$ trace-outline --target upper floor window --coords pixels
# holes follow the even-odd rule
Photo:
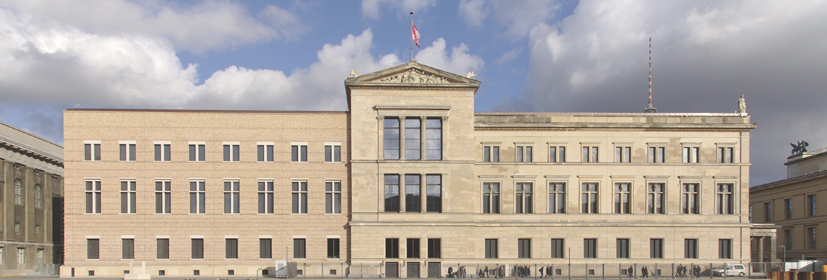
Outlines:
[[[426,118],[426,160],[442,160],[442,118]]]
[[[162,180],[160,181],[155,181],[155,206],[157,214],[167,214],[171,213],[171,181]]]
[[[190,214],[204,214],[206,205],[205,200],[205,181],[190,181]]]
[[[564,146],[550,146],[549,149],[549,162],[566,162],[566,147]]]
[[[341,214],[341,181],[336,181],[334,182],[325,182],[325,214]]]
[[[273,181],[266,180],[268,181],[258,181],[258,214],[274,214],[274,185]]]
[[[384,139],[383,143],[384,151],[384,159],[400,159],[400,122],[398,118],[385,118],[384,121],[384,133],[383,131]]]
[[[405,190],[406,212],[421,212],[421,174],[405,174]]]
[[[271,142],[261,142],[257,143],[257,161],[260,162],[273,162],[274,160],[274,144]]]
[[[532,162],[533,160],[533,147],[531,146],[518,145],[517,147],[516,145],[516,162]]]
[[[223,160],[226,162],[234,161],[232,162],[238,162],[240,157],[239,152],[240,154],[240,147],[239,143],[224,142],[223,147]]]
[[[719,145],[718,150],[718,163],[733,163],[736,161],[734,160],[735,156],[734,147],[720,147]]]
[[[499,162],[499,146],[483,146],[483,162]]]
[[[769,222],[773,221],[772,210],[772,202],[765,202],[764,205],[765,222]]]
[[[483,206],[483,213],[500,213],[499,205],[500,199],[500,192],[499,183],[483,183],[482,194],[483,192],[483,198],[482,202]]]
[[[533,183],[516,183],[516,213],[533,213],[532,208],[533,210],[532,203],[532,189]]]
[[[784,205],[785,219],[792,219],[793,206],[792,205],[792,199],[790,198],[786,198],[788,199],[784,199]]]
[[[681,191],[681,205],[683,214],[699,214],[699,184],[695,183],[683,183]]]
[[[616,214],[631,214],[631,208],[630,183],[615,183],[615,191],[614,195],[615,211]]]
[[[807,195],[807,210],[808,216],[816,216],[817,214],[817,199],[816,194],[809,194],[811,195]]]
[[[648,187],[647,197],[648,211],[649,214],[665,214],[665,197],[664,192],[665,184],[661,183],[649,183]]]
[[[437,174],[427,174],[426,177],[426,193],[427,197],[426,206],[426,212],[441,212],[442,199],[441,184],[441,175]]]
[[[733,195],[734,184],[721,183],[723,184],[717,184],[716,193],[716,214],[733,214],[733,204],[734,200]]]
[[[308,192],[307,181],[293,181],[292,184],[292,214],[308,214]]]
[[[325,162],[341,162],[341,144],[337,143],[334,144],[330,143],[326,143],[325,146]]]
[[[85,180],[86,185],[86,189],[85,193],[86,199],[86,213],[101,213],[101,184],[100,180]]]
[[[630,163],[631,161],[631,147],[629,146],[616,146],[615,149],[615,162],[620,163]]]
[[[295,143],[291,145],[291,161],[294,162],[307,162],[308,152],[308,148],[306,143]]]
[[[599,209],[598,208],[598,183],[582,183],[582,192],[581,203],[582,207],[581,209],[581,213],[597,214]]]
[[[549,198],[548,196],[549,213],[557,213],[562,214],[566,213],[566,206],[565,183],[549,183]]]
[[[119,160],[122,161],[135,161],[136,159],[136,145],[135,141],[121,141],[119,144],[119,156],[120,154]]]
[[[197,161],[201,161],[201,162],[205,161],[205,155],[206,153],[205,148],[205,144],[203,143],[198,143],[190,142],[189,145],[189,161],[193,162]]]
[[[224,214],[236,214],[240,213],[240,192],[239,181],[224,181]]]
[[[385,174],[384,177],[385,192],[384,195],[384,212],[400,212],[400,201],[399,194],[400,189],[399,174]]]
[[[14,182],[14,201],[15,205],[23,205],[23,192],[22,181],[17,179]],[[87,191],[89,190],[88,183],[90,181],[87,181]],[[86,213],[90,213],[92,212],[88,212]],[[99,186],[99,181],[98,184]]]
[[[687,146],[683,147],[683,163],[699,163],[699,147],[695,146]]]
[[[101,159],[101,145],[100,141],[84,141],[84,159],[87,161],[100,161]]]
[[[648,159],[649,159],[648,163],[665,163],[665,147],[661,146],[650,146],[649,149]]]
[[[810,249],[817,249],[817,227],[812,226],[814,227],[807,227],[807,248]]]
[[[42,209],[42,188],[40,184],[35,184],[34,191],[34,205],[36,209]]]
[[[583,146],[582,149],[582,162],[592,162],[594,163],[599,162],[598,159],[598,147],[596,146]]]
[[[162,142],[156,141],[154,144],[154,160],[157,161],[170,161],[171,159],[171,143],[169,142]]]
[[[121,185],[120,193],[121,197],[121,214],[132,214],[136,213],[136,181],[131,180],[120,181]]]
[[[405,159],[410,160],[421,160],[421,120],[418,118],[405,118]]]

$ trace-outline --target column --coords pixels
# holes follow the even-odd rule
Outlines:
[[[764,254],[763,249],[764,251],[764,237],[762,236],[760,237],[756,237],[757,245],[758,257],[757,262],[763,262]]]
[[[427,117],[421,116],[420,119],[420,159],[424,161],[427,160],[426,157],[426,121]],[[424,207],[423,209],[422,207],[423,211],[424,213]],[[424,176],[423,179],[424,181]]]
[[[421,178],[420,191],[420,201],[421,205],[420,210],[423,214],[427,212],[427,178],[425,173],[421,173],[423,174],[420,174]],[[422,149],[423,151],[426,149]]]
[[[769,261],[774,263],[775,259],[782,259],[777,256],[777,248],[778,248],[776,239],[776,235],[775,234],[770,236],[770,254]]]
[[[400,154],[399,159],[401,160],[405,160],[406,158],[406,153],[405,142],[406,144],[405,135],[405,122],[406,118],[404,116],[400,116],[399,119],[399,124],[400,128],[399,135],[400,142],[399,144],[400,150]]]

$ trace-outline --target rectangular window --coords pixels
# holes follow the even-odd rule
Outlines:
[[[583,146],[582,149],[582,162],[592,162],[594,163],[599,162],[598,159],[598,147],[596,146]]]
[[[584,258],[597,258],[597,256],[596,251],[597,253],[596,243],[597,239],[584,239]]]
[[[205,181],[190,181],[190,214],[201,214],[205,213]]]
[[[306,181],[300,181],[298,182],[292,182],[292,214],[308,214],[308,190]]]
[[[791,229],[785,229],[784,232],[784,236],[785,240],[784,245],[785,246],[787,250],[793,249],[793,230]]]
[[[489,259],[498,258],[498,240],[496,239],[485,239],[485,258]]]
[[[699,184],[695,183],[684,183],[682,186],[681,202],[682,212],[684,214],[699,214]]]
[[[239,152],[240,154],[240,148],[239,144],[224,144],[223,147],[223,160],[226,162],[238,162],[240,157]]]
[[[191,258],[194,259],[204,259],[204,243],[203,239],[199,238],[195,238],[191,240]]]
[[[772,202],[765,202],[764,205],[765,222],[769,222],[773,221],[772,212]]]
[[[418,118],[406,118],[405,121],[405,160],[421,160],[421,120]]]
[[[489,214],[493,214],[500,213],[499,208],[499,191],[500,193],[499,183],[483,183],[483,202],[482,200],[483,208],[483,213]]]
[[[517,146],[516,149],[516,162],[533,162],[533,147],[531,146]]]
[[[732,257],[732,240],[730,239],[719,239],[718,246],[719,244],[719,258],[722,259],[731,259]]]
[[[809,194],[811,195],[807,195],[807,210],[808,216],[812,217],[817,215],[817,199],[816,194]]]
[[[716,190],[716,214],[733,214],[733,192],[734,184],[718,184]]]
[[[383,141],[384,151],[384,159],[388,160],[389,159],[396,160],[400,159],[400,120],[397,118],[384,118],[384,137]]]
[[[426,121],[426,156],[427,160],[442,160],[442,119],[438,118],[427,118]]]
[[[533,206],[532,203],[533,199],[532,198],[532,183],[516,183],[516,213],[532,213]]]
[[[649,147],[649,152],[648,156],[649,160],[649,163],[665,163],[665,147],[660,147],[656,146],[654,147]]]
[[[340,240],[337,238],[331,238],[327,239],[327,258],[333,259],[337,259],[340,258]]]
[[[134,239],[122,239],[122,259],[126,260],[130,260],[134,259]]]
[[[120,158],[119,156],[120,161],[135,161],[136,159],[136,144],[134,143],[123,143],[123,142],[119,144],[119,150]]]
[[[325,145],[325,162],[341,162],[341,145]]]
[[[228,238],[229,239],[225,239],[225,258],[228,259],[238,259],[238,239]]]
[[[385,249],[385,258],[399,258],[399,239],[397,238],[386,238]]]
[[[18,264],[25,264],[25,248],[17,248],[17,256]]]
[[[259,181],[258,184],[258,214],[274,214],[274,185],[273,181]]]
[[[400,196],[399,175],[397,174],[385,174],[384,177],[385,190],[384,201],[384,212],[400,212],[400,201],[399,194]]]
[[[784,199],[785,219],[788,219],[786,220],[792,219],[792,214],[793,210],[792,199],[790,198],[786,198],[788,199]]]
[[[718,147],[718,163],[734,163],[734,147]]]
[[[531,258],[531,239],[518,239],[518,258]]]
[[[336,181],[334,182],[325,182],[325,214],[341,214],[341,181]]]
[[[190,162],[201,161],[201,162],[205,161],[205,144],[189,144],[189,160]]]
[[[154,160],[159,162],[162,161],[170,161],[171,159],[171,145],[168,143],[155,143],[154,146]]]
[[[121,214],[132,214],[136,213],[136,182],[131,180],[129,181],[121,181],[121,189],[120,193],[121,199]]]
[[[261,238],[260,241],[260,259],[271,259],[272,257],[272,239],[268,238]]]
[[[240,196],[239,181],[224,181],[224,214],[236,214],[240,213]]]
[[[660,183],[649,183],[647,190],[647,196],[648,214],[665,214],[665,204],[664,185],[666,184]]]
[[[499,162],[499,146],[484,146],[483,149],[483,162]]]
[[[406,257],[409,258],[419,258],[420,256],[420,239],[414,238],[410,238],[406,239],[406,246],[407,253]]]
[[[273,162],[274,160],[274,145],[269,143],[266,144],[262,143],[257,145],[257,161],[260,162]]]
[[[566,213],[566,183],[549,183],[549,187],[548,206],[549,206],[548,213],[558,214],[562,214]]]
[[[101,159],[101,145],[99,141],[97,142],[84,142],[85,161],[100,161]]]
[[[683,163],[699,163],[699,147],[683,147]]]
[[[291,145],[291,161],[294,162],[307,162],[307,156],[308,154],[307,149],[308,149],[306,144],[297,145],[299,144],[295,145]]]
[[[155,181],[155,209],[157,214],[167,214],[171,213],[171,181]]]
[[[564,239],[551,239],[551,258],[564,258],[565,256],[564,251],[565,253]]]
[[[405,188],[406,194],[405,198],[406,202],[406,212],[420,212],[421,208],[421,176],[418,174],[406,174],[405,177]]]
[[[442,204],[441,187],[441,175],[435,175],[429,174],[425,176],[427,182],[426,189],[427,200],[426,202],[427,212],[433,212],[440,213]]]
[[[614,214],[631,214],[630,191],[630,183],[615,183],[614,203],[615,205]]]
[[[85,195],[86,199],[86,214],[97,214],[101,213],[101,182],[98,180],[89,180],[85,181],[86,185]]]
[[[659,259],[663,258],[663,239],[650,239],[650,258]]]
[[[566,159],[565,152],[565,146],[550,146],[549,149],[549,162],[559,162],[561,163],[566,162],[565,157]]]
[[[615,149],[615,162],[620,163],[630,163],[631,153],[631,147],[627,146],[616,146]]]
[[[630,240],[628,239],[617,239],[616,242],[616,250],[617,252],[616,257],[619,258],[630,258],[629,255],[629,244]]]
[[[165,238],[158,238],[160,239],[156,239],[156,258],[159,259],[169,259],[169,239]]]
[[[87,239],[87,259],[91,260],[95,260],[99,259],[99,239]]]
[[[428,241],[428,258],[431,259],[437,259],[441,258],[441,239],[437,238],[429,238]]]
[[[685,257],[683,258],[690,259],[698,259],[698,239],[685,239]]]
[[[297,239],[293,239],[294,248],[294,258],[297,259],[305,259],[306,257],[306,239],[302,238],[295,238]]]
[[[808,227],[807,230],[807,248],[810,249],[817,249],[817,228],[815,227]]]
[[[581,213],[596,214],[598,213],[598,183],[582,183],[581,209]]]

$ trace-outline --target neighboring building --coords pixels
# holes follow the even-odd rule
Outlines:
[[[474,111],[474,95],[481,84],[477,81],[413,62],[346,80],[348,112],[68,109],[64,116],[66,155],[66,263],[60,276],[120,276],[132,261],[146,261],[151,275],[200,276],[253,275],[287,256],[290,262],[326,264],[324,275],[344,273],[342,264],[380,266],[386,277],[443,276],[452,264],[557,264],[588,264],[749,262],[751,225],[748,221],[749,133],[755,127],[746,113],[486,113]]]
[[[822,207],[820,202],[827,198],[827,147],[816,151],[799,153],[793,155],[787,158],[787,179],[756,186],[750,189],[750,199],[753,223],[761,223],[774,224],[778,226],[777,234],[779,238],[776,244],[776,259],[784,259],[788,261],[826,259],[827,255],[827,207]]]
[[[0,213],[2,228],[0,228],[0,275],[25,275],[34,273],[39,264],[59,264],[62,260],[62,241],[63,229],[62,225],[63,201],[63,148],[59,145],[27,132],[0,122]]]

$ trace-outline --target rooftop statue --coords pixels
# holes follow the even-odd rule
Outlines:
[[[357,77],[359,76],[357,71],[353,69],[350,69],[349,73],[349,77]]]
[[[802,154],[805,152],[807,152],[807,147],[809,144],[805,141],[800,141],[796,144],[798,145],[791,143],[790,144],[793,148],[791,153],[794,155]]]
[[[742,94],[738,101],[738,113],[746,113],[746,106],[744,94],[743,96]]]
[[[466,76],[466,78],[473,79],[475,79],[476,75],[477,74],[473,71],[469,72]]]

